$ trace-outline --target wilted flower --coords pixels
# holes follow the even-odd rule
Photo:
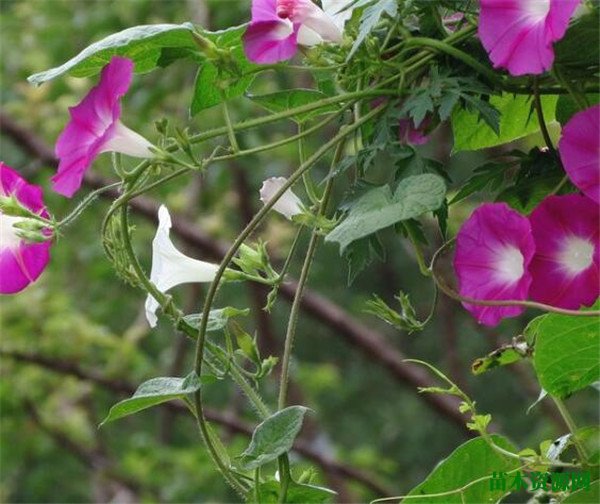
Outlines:
[[[485,301],[498,300],[526,300],[532,279],[528,267],[534,254],[535,246],[528,219],[510,208],[504,203],[489,203],[480,206],[463,225],[457,237],[454,265],[459,284],[459,292],[461,296]],[[463,303],[466,309],[472,313],[480,323],[490,326],[496,326],[502,318],[518,316],[525,309],[515,306],[486,306]]]
[[[303,208],[301,200],[293,193],[291,189],[288,189],[276,203],[274,204],[273,209],[290,219],[295,215],[303,213]],[[265,180],[260,190],[260,198],[263,203],[264,204],[268,203],[273,197],[283,186],[287,181],[287,179],[283,177],[272,177]]]
[[[133,157],[146,158],[154,156],[151,151],[152,144],[143,137],[127,127],[120,121],[121,111],[120,100],[130,87],[133,73],[133,62],[126,58],[116,56],[103,68],[99,82],[78,105],[69,109],[71,119],[57,140],[55,152],[59,160],[58,173],[52,178],[54,191],[70,198],[80,187],[85,173],[96,157],[103,152],[119,152]]]
[[[22,238],[27,231],[23,232],[18,226],[27,219],[21,216],[8,215],[0,209],[0,294],[13,294],[25,289],[29,284],[37,280],[49,262],[50,255],[49,251],[51,246],[50,235],[42,230],[35,234],[43,240],[45,233],[49,239],[40,242],[33,242]],[[42,190],[39,186],[29,184],[14,170],[0,161],[0,196],[14,198],[18,204],[45,219],[50,218],[43,203]]]
[[[400,119],[398,125],[399,139],[401,144],[420,145],[426,144],[429,140],[429,136],[425,134],[425,131],[431,122],[430,117],[426,117],[419,125],[418,127],[415,127],[413,120],[409,118]]]
[[[480,0],[480,13],[478,34],[495,68],[506,68],[511,75],[540,74],[551,68],[554,60],[553,43],[561,39],[565,33],[572,15],[579,4],[581,0]]]
[[[596,203],[600,204],[600,105],[596,105],[574,115],[563,128],[558,147],[559,153],[564,167],[573,184]]]
[[[309,46],[315,45],[324,41],[337,42],[342,42],[342,32],[332,17],[327,14],[310,0],[252,0],[252,17],[251,22],[244,35],[244,48],[248,59],[256,63],[274,63],[292,58],[297,51],[298,44]]]
[[[150,279],[157,289],[164,293],[179,284],[199,282],[212,282],[218,269],[218,265],[205,262],[191,258],[180,252],[172,242],[169,235],[172,224],[168,210],[163,204],[158,211],[159,222],[158,227],[152,246],[152,266]],[[155,327],[157,322],[156,311],[160,304],[149,294],[145,302],[146,317],[151,327]]]
[[[600,294],[599,254],[600,208],[597,204],[585,196],[577,194],[547,197],[531,214],[530,219],[536,251],[530,266],[530,270],[533,280],[530,291],[531,299],[551,305],[569,309],[578,309],[582,306],[591,306]]]

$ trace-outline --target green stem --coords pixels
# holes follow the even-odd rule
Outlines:
[[[125,205],[121,207],[120,220],[120,224],[124,242],[125,249],[135,273],[147,292],[151,293],[157,300],[164,296],[152,283],[145,274],[138,260],[132,245],[128,220],[128,207]],[[225,479],[242,497],[245,496],[246,488],[230,473],[229,469],[223,461],[213,443],[205,421],[200,421],[204,416],[201,408],[196,400],[195,409],[197,422],[201,432],[204,441],[214,462],[223,475]]]
[[[283,454],[278,458],[278,462],[280,482],[280,491],[278,499],[278,504],[284,504],[286,501],[287,493],[291,479],[289,460],[287,454]]]
[[[224,90],[220,89],[221,96],[222,102],[223,112],[226,124],[228,135],[231,147],[234,153],[238,153],[240,150],[238,142],[234,132],[230,114],[229,110],[227,97]]]
[[[554,146],[550,137],[544,117],[543,109],[540,97],[539,88],[539,80],[537,76],[533,80],[534,96],[534,105],[536,112],[542,135],[547,146],[550,151],[554,152]]]
[[[316,204],[318,201],[317,191],[315,185],[309,172],[303,173],[303,182],[308,196],[312,204]],[[306,158],[305,153],[304,143],[303,124],[299,122],[298,127],[298,145],[298,149],[299,161],[300,165],[304,163]]]
[[[438,51],[443,52],[461,61],[489,79],[490,81],[495,83],[500,81],[498,74],[491,69],[482,64],[473,57],[451,45],[448,42],[435,39],[420,37],[414,37],[406,41],[407,46],[421,46],[429,47]]]
[[[74,210],[57,223],[55,227],[57,229],[64,227],[68,225],[80,216],[83,211],[102,193],[118,187],[121,183],[114,183],[98,189],[90,193],[76,206]]]
[[[578,453],[582,463],[585,465],[589,458],[588,454],[585,447],[578,438],[577,433],[578,429],[571,415],[563,401],[555,396],[551,396],[560,414],[572,435],[572,440]]]

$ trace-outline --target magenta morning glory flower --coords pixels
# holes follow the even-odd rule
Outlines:
[[[600,204],[600,105],[596,105],[574,115],[563,128],[558,147],[559,153],[564,167],[573,184],[596,203]]]
[[[529,220],[503,203],[488,203],[480,206],[463,225],[457,236],[454,265],[459,285],[460,296],[486,301],[503,300],[526,300],[532,279],[528,271],[528,267],[534,254],[535,247]],[[517,306],[486,306],[463,303],[466,309],[472,313],[480,323],[490,326],[496,326],[502,318],[518,316],[525,309]]]
[[[424,133],[430,122],[430,118],[426,117],[417,128],[411,118],[400,119],[398,124],[399,130],[399,139],[401,144],[420,145],[426,144],[429,140],[429,136]]]
[[[274,63],[292,58],[296,53],[298,44],[310,46],[315,45],[323,41],[342,42],[342,33],[337,22],[310,0],[252,0],[252,17],[251,22],[244,35],[244,47],[247,58],[256,63]]]
[[[77,106],[69,108],[71,119],[59,137],[54,151],[59,161],[58,173],[52,178],[54,191],[70,198],[80,188],[84,174],[96,157],[103,152],[117,152],[140,158],[152,157],[151,144],[144,138],[124,125],[120,120],[121,112],[120,99],[130,87],[133,71],[133,62],[126,58],[115,56],[102,70],[100,81]]]
[[[591,306],[600,294],[599,254],[600,208],[597,204],[585,196],[577,194],[547,197],[531,214],[530,220],[536,247],[536,252],[530,266],[530,270],[533,280],[529,294],[533,300],[562,308],[577,309],[583,306]]]
[[[0,294],[13,294],[21,291],[40,276],[49,261],[50,256],[49,252],[51,241],[36,243],[29,242],[20,237],[18,228],[14,226],[25,218],[4,214],[0,209]],[[49,217],[43,202],[41,187],[29,184],[14,170],[0,161],[0,196],[13,196],[21,206],[44,218]]]
[[[480,13],[478,34],[495,68],[506,68],[511,75],[540,74],[551,68],[554,60],[553,44],[564,36],[572,14],[580,3],[580,0],[480,0]]]

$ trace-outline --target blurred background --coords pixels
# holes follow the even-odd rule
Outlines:
[[[163,321],[151,332],[143,315],[144,296],[118,279],[104,255],[98,233],[107,202],[100,200],[66,231],[52,249],[52,260],[41,280],[19,295],[1,298],[0,465],[0,501],[5,502],[226,502],[236,501],[212,466],[202,446],[193,420],[180,405],[155,408],[97,429],[111,405],[132,393],[139,383],[156,376],[184,376],[191,368],[193,345]],[[313,270],[298,329],[292,373],[292,401],[314,409],[292,457],[298,468],[315,467],[316,481],[337,490],[340,502],[364,502],[377,497],[407,493],[444,457],[468,438],[452,403],[417,395],[416,386],[429,376],[402,363],[404,357],[428,360],[441,368],[475,398],[481,412],[492,413],[495,426],[520,445],[557,437],[564,429],[550,402],[525,412],[540,390],[527,365],[517,365],[474,377],[470,363],[518,334],[527,318],[505,321],[496,331],[478,327],[457,302],[441,297],[435,319],[424,332],[407,336],[364,312],[365,302],[375,293],[395,307],[393,296],[401,290],[409,292],[420,315],[427,314],[432,287],[419,273],[409,245],[392,231],[381,234],[387,251],[385,260],[371,263],[348,289],[346,267],[334,245],[322,244]],[[25,81],[28,75],[61,64],[95,40],[137,24],[193,22],[211,29],[221,29],[248,21],[250,1],[198,0],[0,0],[0,25],[2,129],[0,159],[49,190],[53,144],[67,120],[67,107],[75,105],[97,80],[63,77],[35,89]],[[181,250],[198,259],[215,260],[259,206],[258,191],[264,178],[289,174],[297,165],[297,146],[292,145],[239,162],[212,166],[206,175],[181,179],[137,202],[132,217],[136,224],[136,247],[148,269],[158,201],[167,203],[176,221],[174,239]],[[222,123],[220,108],[208,109],[190,120],[188,112],[197,65],[190,60],[181,60],[165,68],[137,77],[124,100],[124,122],[151,140],[157,138],[154,121],[163,118],[197,133]],[[263,355],[281,355],[290,299],[282,295],[271,314],[264,313],[265,291],[245,284],[223,289],[218,304],[251,308],[251,314],[240,321],[249,333],[257,331]],[[234,387],[220,381],[206,389],[211,418],[233,455],[243,452],[256,419]],[[451,155],[451,132],[443,126],[423,150],[442,163],[453,181],[463,180],[493,152]],[[274,213],[260,231],[276,263],[285,257],[295,233],[293,225]],[[255,93],[315,85],[307,72],[278,72],[257,79],[250,90]],[[291,121],[239,136],[246,148],[295,133]],[[173,294],[190,314],[200,309],[204,289],[196,285],[177,288]],[[594,417],[591,387],[571,402],[572,412],[582,422]],[[254,104],[242,97],[231,103],[234,121],[261,113]],[[453,233],[477,203],[473,199],[451,208],[450,228]],[[46,191],[46,203],[56,216],[65,215],[75,203]],[[112,179],[109,155],[94,163],[94,173]],[[382,159],[372,173],[373,180],[388,180],[391,167]],[[277,382],[273,376],[262,384],[265,396],[275,405]],[[349,182],[336,183],[336,201],[342,201]],[[309,150],[322,145],[323,135],[309,139]],[[302,253],[292,265],[292,276],[298,276]],[[326,159],[314,172],[321,178],[328,168]],[[534,137],[520,146],[526,148],[537,144]]]

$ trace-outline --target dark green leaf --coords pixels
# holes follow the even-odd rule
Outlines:
[[[290,450],[296,437],[301,429],[304,417],[308,409],[301,406],[291,406],[275,413],[258,425],[254,432],[249,446],[240,456],[240,466],[245,470],[252,470],[276,459],[281,455]]]
[[[537,325],[534,358],[534,365],[540,384],[549,394],[562,398],[566,397],[600,379],[600,362],[598,358],[600,351],[600,326],[597,317],[581,317],[550,314],[543,317]],[[600,303],[596,302],[595,309],[600,308]]]
[[[489,162],[475,169],[472,176],[464,183],[458,193],[450,200],[450,205],[454,204],[464,199],[477,192],[487,190],[497,190],[503,184],[506,170],[506,165],[497,163]]]
[[[97,74],[110,60],[112,56],[117,55],[125,56],[133,60],[135,64],[135,72],[140,73],[147,72],[155,68],[164,48],[188,48],[192,49],[196,47],[192,37],[193,25],[188,22],[180,25],[170,24],[145,25],[133,27],[111,35],[89,46],[61,66],[28,77],[29,82],[35,85],[39,85],[66,73],[78,77],[85,77]]]
[[[511,471],[516,469],[521,465],[517,459],[510,459],[498,453],[482,438],[475,438],[464,443],[439,464],[426,479],[409,493],[407,497],[448,492],[458,489],[477,479],[484,477],[491,477],[494,472],[498,473]],[[440,497],[419,498],[413,500],[429,504],[452,504],[497,502],[508,492],[500,490],[490,490],[490,480],[486,480],[469,487],[465,490]],[[509,441],[500,436],[495,435],[491,437],[497,445],[503,448],[514,452],[515,448]],[[510,487],[511,475],[507,475],[507,488]],[[406,502],[412,502],[412,499],[406,498]]]
[[[383,260],[381,256],[381,252],[385,253],[376,234],[369,236],[351,243],[345,250],[343,255],[347,262],[348,270],[348,276],[347,280],[349,286],[353,284],[357,276],[376,259]]]
[[[568,68],[569,75],[575,73],[584,77],[592,76],[597,72],[600,66],[600,34],[598,27],[600,24],[600,12],[595,8],[591,13],[583,16],[576,20],[568,30],[563,38],[555,44],[555,65],[562,67]]]
[[[579,106],[570,95],[565,94],[559,96],[556,107],[555,116],[556,114],[556,120],[563,126],[568,122],[570,118],[580,110]],[[594,105],[600,102],[600,94],[587,94],[587,100],[590,105]]]
[[[566,497],[562,502],[564,504],[595,504],[600,502],[600,481],[595,481],[591,483],[591,484],[589,489],[582,489],[575,492]]]
[[[193,371],[185,378],[163,377],[151,379],[141,384],[131,398],[121,401],[113,406],[110,410],[108,416],[102,421],[101,426],[107,423],[162,403],[175,399],[183,398],[186,394],[191,394],[199,390],[201,385],[201,381]]]
[[[327,97],[328,96],[319,91],[308,89],[295,89],[291,90],[281,91],[263,95],[248,95],[248,98],[269,111],[275,113],[310,104]],[[339,110],[339,105],[332,104],[309,112],[296,114],[290,118],[297,122],[301,123],[320,115],[335,112]]]
[[[441,177],[429,174],[408,177],[402,180],[393,195],[389,186],[382,186],[371,190],[358,199],[352,206],[346,219],[327,235],[326,240],[339,242],[341,253],[352,242],[404,220],[414,218],[427,212],[435,210],[441,206],[444,200],[446,189],[445,183]]]

